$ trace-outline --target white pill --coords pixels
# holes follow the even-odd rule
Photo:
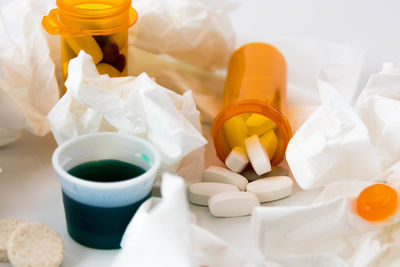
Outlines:
[[[241,175],[245,177],[248,181],[252,181],[269,177],[278,176],[289,176],[289,172],[287,168],[280,166],[272,166],[271,169],[271,171],[262,175],[257,175],[254,170],[247,170],[241,173]]]
[[[234,172],[239,173],[243,171],[249,162],[245,149],[241,147],[237,147],[233,148],[228,156],[225,160],[225,164],[228,168]]]
[[[211,196],[208,202],[209,208],[211,214],[217,217],[234,217],[250,215],[255,207],[261,205],[256,195],[252,193],[248,192],[223,192]]]
[[[213,183],[209,182],[211,183],[195,183],[190,185],[188,189],[188,198],[191,203],[204,206],[207,206],[210,196],[221,192],[239,191],[238,187],[230,184],[218,183]]]
[[[288,196],[292,193],[293,182],[291,178],[286,176],[275,176],[277,177],[272,177],[260,179],[252,182],[247,185],[246,190],[255,194],[256,194],[260,202],[265,202],[277,200]]]
[[[271,171],[271,167],[268,155],[265,149],[261,143],[258,136],[256,134],[245,139],[245,145],[248,157],[255,172],[259,175],[261,175],[270,171]]]
[[[225,168],[220,167],[216,166],[211,166],[205,170],[202,175],[202,178],[203,182],[212,182],[230,184],[237,186],[241,191],[245,191],[248,181],[246,178],[239,174],[231,171]]]

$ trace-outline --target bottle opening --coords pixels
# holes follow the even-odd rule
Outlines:
[[[126,30],[136,22],[137,18],[137,13],[131,6],[131,0],[57,0],[58,9],[55,9],[50,12],[49,16],[44,17],[42,24],[47,31],[52,34],[59,34],[71,36],[88,35],[108,35]]]
[[[131,0],[97,0],[93,1],[81,0],[57,0],[57,5],[62,11],[74,16],[83,16],[85,17],[90,16],[94,17],[109,16],[113,16],[117,15],[122,12],[127,11],[131,5]]]
[[[247,101],[235,104],[226,109],[218,115],[214,121],[211,132],[218,156],[223,162],[234,147],[243,147],[244,139],[253,135],[257,135],[261,143],[268,154],[272,166],[280,163],[284,158],[287,145],[292,135],[290,126],[286,119],[281,113],[271,106],[264,103],[252,102]]]

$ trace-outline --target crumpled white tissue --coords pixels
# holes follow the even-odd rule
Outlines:
[[[48,44],[38,19],[39,10],[50,5],[45,4],[41,5],[36,2],[15,1],[8,4],[2,3],[1,5],[2,11],[0,15],[0,34],[1,34],[0,47],[0,145],[5,144],[14,140],[19,136],[21,129],[26,129],[37,135],[43,136],[49,132],[49,125],[46,118],[47,114],[56,102],[58,98],[58,87],[56,78],[54,74],[55,70],[54,64],[52,60],[49,56],[50,52]],[[11,19],[19,18],[20,27],[16,26]]]
[[[134,46],[155,54],[167,54],[173,57],[189,64],[204,68],[225,68],[228,62],[230,56],[233,51],[235,42],[235,35],[228,12],[235,5],[232,1],[186,0],[175,1],[169,0],[135,0],[132,4],[138,13],[139,19],[130,32],[131,42]]]
[[[356,111],[368,129],[372,141],[374,145],[381,157],[383,169],[387,169],[400,160],[400,98],[400,65],[390,63],[386,63],[380,73],[372,75],[357,102],[355,107]]]
[[[152,267],[167,266],[181,267],[198,266],[239,267],[249,267],[253,265],[241,258],[224,242],[209,232],[191,222],[186,195],[186,189],[184,181],[180,177],[168,173],[164,173],[162,179],[161,191],[163,196],[161,200],[150,199],[139,208],[126,230],[121,243],[121,249],[112,267],[141,266]]]
[[[399,89],[400,73],[398,65],[388,63],[384,65],[382,72],[371,76],[366,87],[361,94],[354,108],[349,105],[331,85],[321,82],[320,87],[322,106],[307,120],[290,141],[286,153],[287,161],[298,184],[305,189],[321,187],[335,181],[352,179],[357,180],[370,180],[385,181],[389,176],[393,177],[393,172],[399,173],[400,149],[400,120],[398,116],[400,109],[400,98]]]
[[[78,56],[70,61],[69,68],[69,76],[66,82],[67,92],[57,103],[48,115],[48,119],[51,124],[51,130],[58,144],[62,143],[71,138],[85,133],[105,131],[117,131],[144,137],[156,146],[161,152],[163,169],[171,167],[173,172],[178,168],[181,160],[188,155],[196,162],[195,169],[186,170],[185,176],[199,176],[203,168],[203,147],[207,142],[201,133],[201,127],[199,119],[199,113],[189,91],[181,96],[157,84],[144,73],[136,77],[111,78],[107,75],[99,75],[91,57],[82,50]],[[197,150],[196,156],[190,153]]]
[[[320,92],[322,104],[315,113],[312,114],[291,139],[287,148],[286,154],[286,158],[293,175],[300,187],[304,189],[310,189],[324,186],[335,181],[352,179],[359,180],[367,180],[372,179],[378,176],[382,170],[379,156],[376,152],[371,142],[368,130],[349,103],[346,102],[331,84],[321,81],[320,84]]]
[[[398,227],[400,222],[400,214],[398,213],[385,221],[377,223],[371,223],[364,220],[354,212],[354,201],[361,191],[373,183],[368,181],[341,181],[327,186],[321,194],[314,201],[313,205],[285,207],[258,207],[253,211],[252,224],[257,245],[263,254],[266,266],[350,266],[354,267],[361,266],[399,266],[400,262],[398,255],[400,251],[400,232]]]
[[[192,90],[194,99],[198,108],[201,113],[201,122],[212,123],[220,108],[225,80],[225,76],[222,72],[206,70],[194,67],[176,60],[166,55],[156,55],[130,45],[128,58],[130,63],[128,71],[129,75],[136,76],[145,71],[150,77],[154,77],[156,82],[164,87],[169,88],[180,94],[184,93],[188,90]]]

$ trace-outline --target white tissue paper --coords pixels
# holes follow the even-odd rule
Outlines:
[[[191,221],[186,194],[186,189],[184,181],[180,177],[168,173],[164,173],[162,179],[161,191],[163,196],[161,200],[150,199],[141,206],[126,229],[121,244],[121,249],[112,267],[139,266],[171,266],[178,267],[201,266],[236,267],[251,267],[252,265],[245,260],[241,258],[224,242],[209,232],[198,226]]]
[[[38,19],[38,13],[50,5],[44,3],[41,5],[36,2],[15,1],[8,4],[2,3],[0,17],[0,33],[2,37],[0,43],[0,145],[8,143],[16,139],[20,134],[20,130],[25,129],[37,135],[43,136],[49,132],[49,125],[46,118],[47,114],[56,102],[58,98],[58,87],[55,75],[55,68],[52,60],[49,56],[50,52],[48,44]],[[19,19],[18,23],[14,23],[17,17]]]
[[[212,123],[220,108],[225,80],[225,74],[220,72],[200,69],[178,61],[166,55],[156,55],[137,48],[131,45],[129,48],[129,60],[131,63],[128,70],[129,75],[136,76],[145,71],[150,77],[154,77],[156,82],[164,87],[169,88],[180,94],[184,93],[188,90],[192,90],[194,99],[198,108],[201,113],[201,121],[207,123]]]
[[[78,56],[70,61],[69,68],[69,76],[66,82],[67,92],[57,103],[48,115],[48,119],[51,124],[51,130],[58,144],[60,144],[73,137],[86,133],[104,131],[117,131],[144,137],[154,144],[161,152],[163,169],[169,168],[175,171],[179,166],[180,161],[186,156],[191,156],[194,161],[196,169],[191,168],[182,173],[185,177],[193,178],[199,176],[203,168],[203,147],[207,142],[201,134],[201,126],[199,120],[199,113],[189,91],[181,96],[167,89],[160,86],[144,73],[136,77],[111,78],[107,75],[99,75],[90,56],[81,50]],[[189,155],[196,150],[196,155]]]
[[[382,170],[379,156],[375,151],[370,139],[369,132],[361,120],[353,109],[330,84],[320,81],[320,92],[322,104],[320,108],[306,121],[289,142],[286,153],[286,158],[294,177],[299,185],[304,189],[310,189],[324,186],[335,181],[352,179],[361,180],[367,180],[372,179],[378,176]]]
[[[204,68],[225,68],[227,64],[234,47],[235,34],[227,11],[231,10],[236,5],[232,1],[186,0],[175,1],[171,0],[135,0],[132,4],[138,13],[139,19],[130,32],[131,42],[134,46],[155,54],[167,54],[173,57],[189,64]]]
[[[370,134],[371,139],[381,158],[383,169],[385,170],[400,160],[400,98],[400,65],[386,63],[380,73],[372,75],[368,82],[366,87],[360,96],[355,107],[356,111],[366,126]]]
[[[312,205],[306,206],[256,208],[253,213],[252,224],[257,245],[263,253],[266,266],[350,266],[354,267],[361,266],[398,266],[400,262],[398,255],[400,251],[400,234],[398,227],[400,220],[400,214],[398,213],[385,221],[377,223],[371,223],[364,220],[354,212],[354,201],[361,191],[373,183],[366,181],[343,181],[328,185]]]
[[[388,63],[384,65],[381,73],[372,75],[365,88],[357,101],[355,108],[347,104],[335,89],[331,87],[326,83],[320,83],[320,90],[323,104],[306,122],[297,132],[289,143],[286,154],[287,161],[298,184],[305,189],[321,187],[335,181],[352,179],[357,180],[370,180],[385,181],[389,176],[393,177],[393,173],[400,173],[397,164],[400,160],[400,142],[398,137],[400,133],[400,120],[398,116],[400,109],[400,100],[399,89],[400,73],[398,65]]]

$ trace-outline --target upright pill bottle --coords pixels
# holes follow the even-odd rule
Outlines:
[[[224,162],[233,147],[229,146],[227,135],[233,134],[224,130],[224,124],[233,117],[238,116],[244,116],[244,114],[260,114],[272,120],[275,124],[275,131],[277,139],[276,151],[270,159],[271,165],[278,165],[284,158],[287,145],[292,135],[291,128],[284,114],[286,106],[286,63],[282,54],[275,47],[264,43],[256,42],[244,45],[233,53],[230,59],[224,90],[221,110],[214,120],[211,130],[211,134],[218,157]]]
[[[84,50],[87,54],[91,55],[98,71],[101,74],[107,74],[111,77],[125,76],[127,74],[128,52],[128,28],[136,22],[137,18],[137,13],[131,6],[131,0],[56,0],[58,8],[51,10],[47,16],[43,17],[42,22],[43,28],[49,33],[53,35],[61,34],[61,63],[63,86],[60,90],[60,95],[64,94],[66,89],[64,85],[66,79],[68,75],[68,66],[70,59],[76,57],[80,50]]]

